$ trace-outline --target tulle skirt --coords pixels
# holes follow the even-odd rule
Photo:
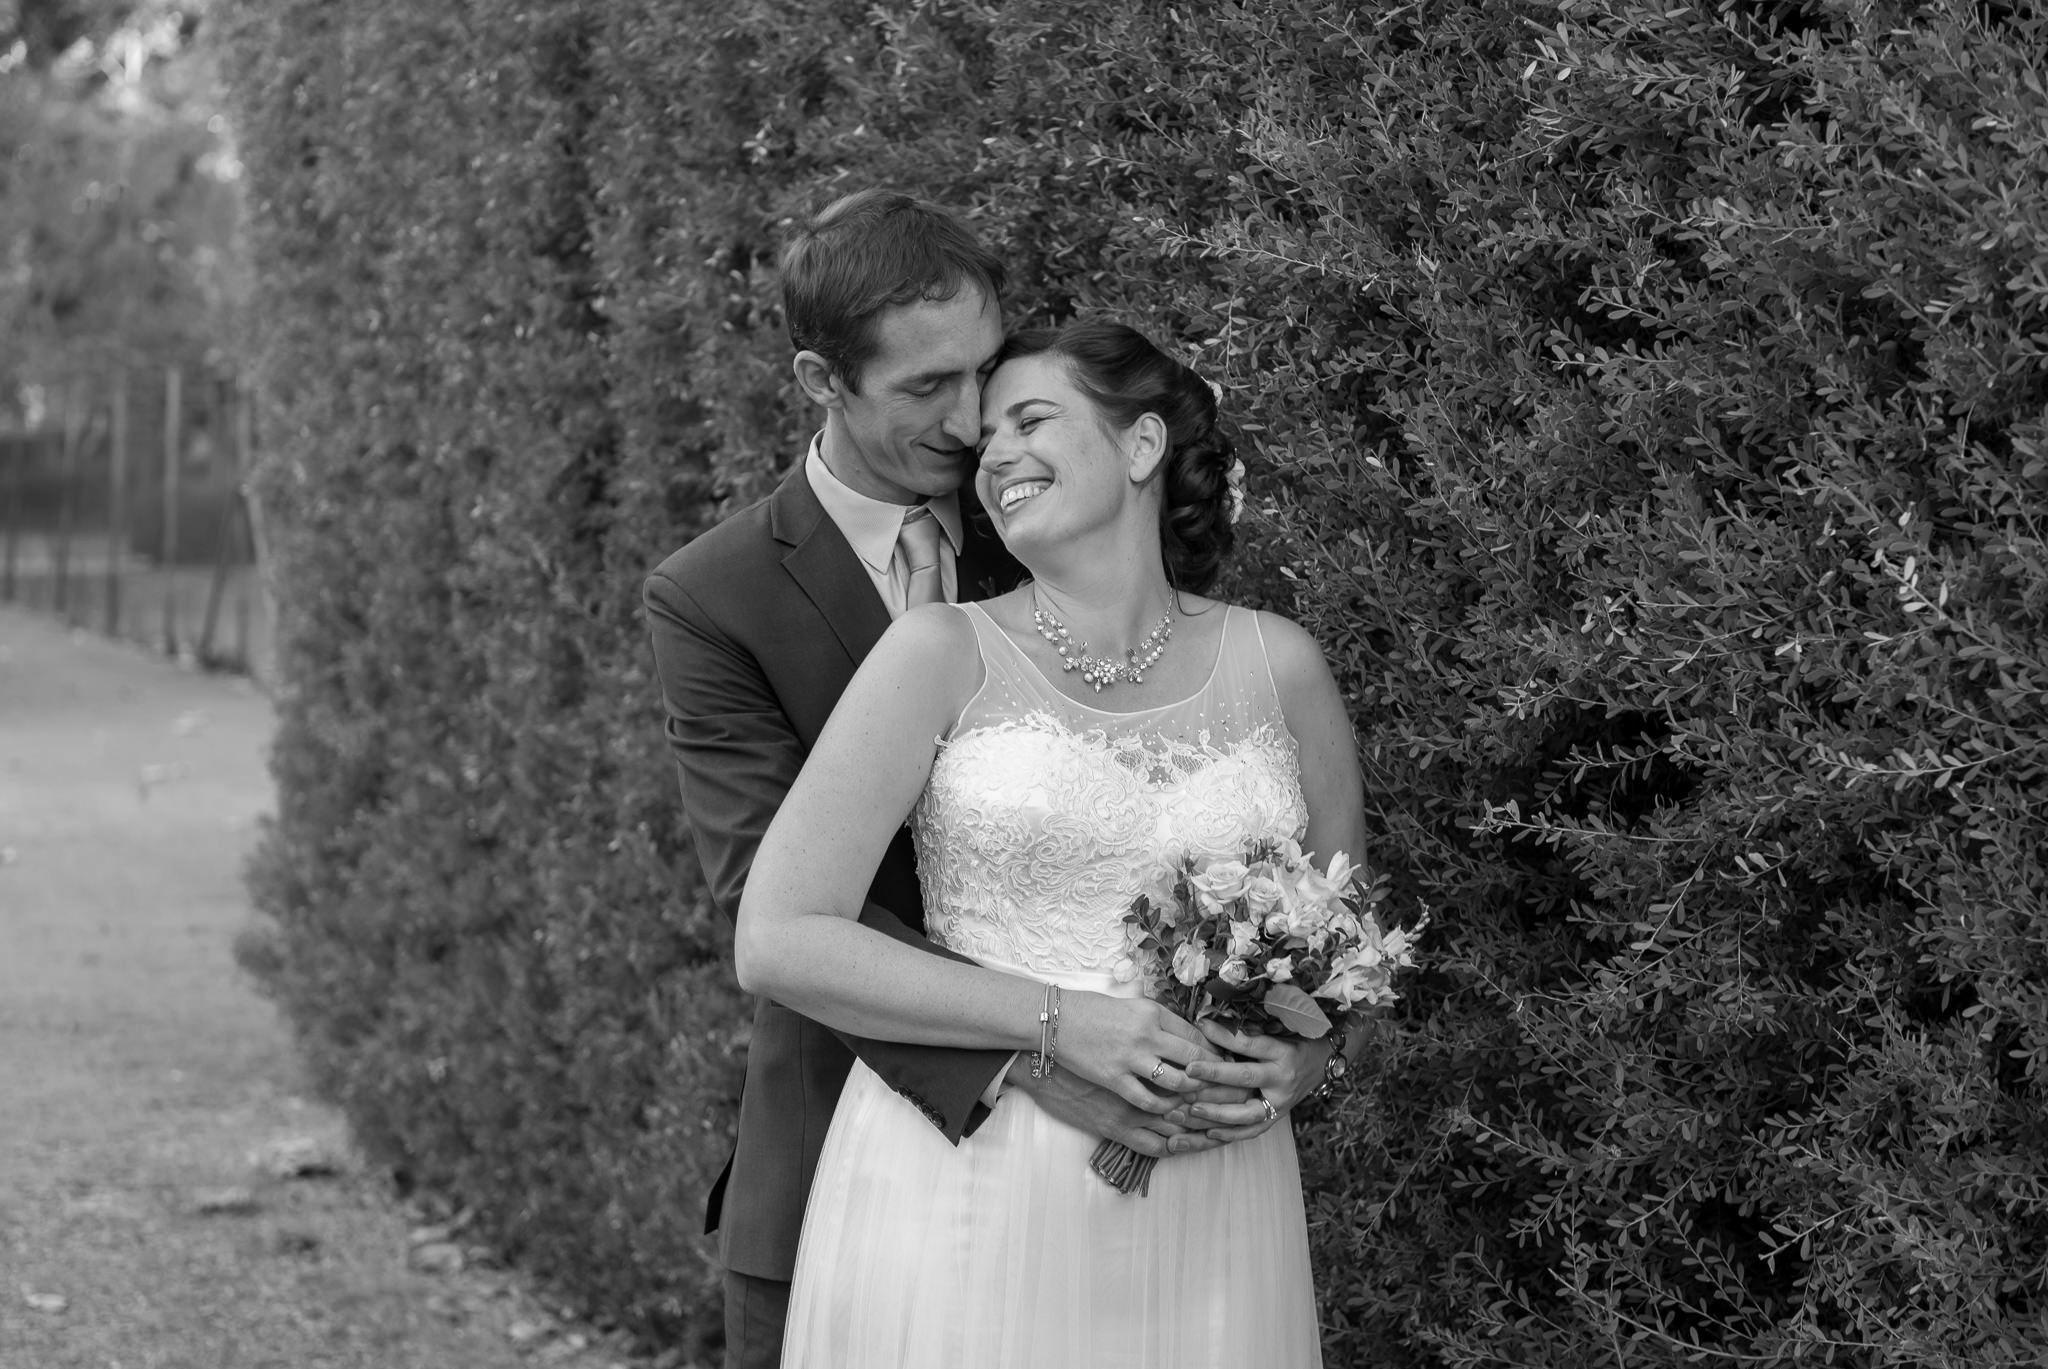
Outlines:
[[[1121,1195],[1088,1170],[1097,1139],[1047,1116],[1026,1095],[1011,1089],[976,1132],[956,1147],[864,1065],[856,1065],[835,1114],[807,1206],[781,1363],[788,1369],[1228,1369],[1312,1369],[1321,1363],[1299,1175],[1292,1135],[1284,1122],[1251,1141],[1160,1161],[1146,1195]]]

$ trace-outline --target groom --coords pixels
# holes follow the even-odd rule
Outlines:
[[[772,495],[726,519],[665,560],[645,582],[644,597],[684,802],[713,902],[733,917],[757,846],[854,670],[893,618],[919,602],[979,598],[1011,587],[1022,573],[960,497],[976,466],[981,385],[1002,343],[1003,264],[949,213],[901,194],[866,190],[833,203],[787,243],[781,262],[783,299],[800,389],[820,409],[824,426]],[[1049,1114],[1150,1155],[1221,1144],[1147,1114],[1062,1070],[1036,1081],[1006,1053],[911,1046],[843,1037],[764,998],[757,1003],[735,1152],[707,1199],[707,1231],[717,1229],[726,1272],[727,1369],[776,1364],[805,1199],[835,1102],[856,1054],[956,1144],[971,1134],[1004,1088],[1026,1088]],[[923,908],[908,829],[898,832],[875,877],[861,921],[943,955],[923,939]]]

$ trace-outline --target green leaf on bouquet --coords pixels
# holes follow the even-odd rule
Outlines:
[[[1331,1029],[1331,1022],[1319,1005],[1304,991],[1292,984],[1279,984],[1269,988],[1263,1000],[1264,1007],[1285,1029],[1307,1039],[1319,1039]]]
[[[1232,985],[1218,976],[1212,976],[1203,986],[1204,993],[1213,1001],[1220,1004],[1236,1003],[1250,998],[1254,989],[1249,985]]]

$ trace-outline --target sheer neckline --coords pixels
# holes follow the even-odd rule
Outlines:
[[[980,604],[968,602],[956,606],[972,611],[986,621],[1003,643],[1043,685],[1063,702],[1080,709],[1106,717],[1123,719],[1136,718],[1169,709],[1185,707],[1209,693],[1215,684],[1234,616],[1239,610],[1237,605],[1223,605],[1225,616],[1222,630],[1218,634],[1214,656],[1200,685],[1189,695],[1163,703],[1126,711],[1099,708],[1066,695],[1055,680],[1046,673]]]

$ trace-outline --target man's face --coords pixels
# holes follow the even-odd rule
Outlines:
[[[1003,340],[998,306],[976,287],[965,285],[949,300],[917,302],[888,309],[879,320],[876,351],[863,368],[859,393],[837,383],[844,441],[827,453],[834,475],[856,491],[891,503],[907,504],[956,490],[974,473],[980,426],[980,386]]]

